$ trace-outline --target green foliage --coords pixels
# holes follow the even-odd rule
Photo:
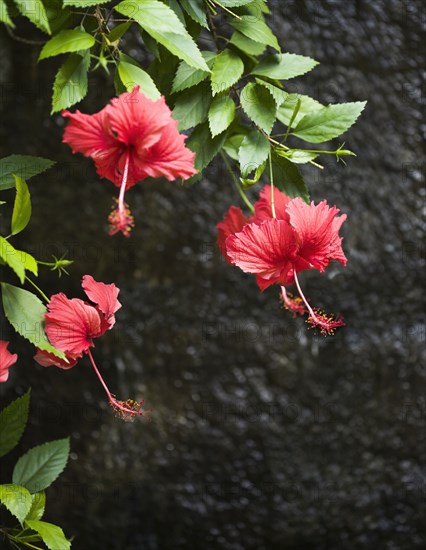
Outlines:
[[[16,196],[13,209],[11,228],[11,234],[15,235],[21,232],[28,224],[31,217],[31,199],[29,190],[25,180],[16,175],[15,178]]]
[[[122,83],[127,91],[131,91],[135,86],[140,85],[140,91],[149,98],[155,101],[161,97],[161,94],[155,84],[150,75],[139,66],[136,61],[124,54],[120,54],[120,58],[118,66],[118,73]]]
[[[178,92],[196,85],[205,80],[209,75],[209,73],[203,70],[194,68],[183,61],[179,65],[173,81],[172,93]],[[201,51],[202,54],[209,68],[213,65],[213,61],[215,58],[215,53],[207,51]]]
[[[14,401],[0,412],[0,457],[4,456],[16,447],[20,440],[24,431],[28,418],[30,394],[30,389],[24,395]]]
[[[25,519],[28,520],[38,520],[42,518],[45,510],[46,499],[46,495],[44,491],[40,491],[35,493],[31,495],[32,499],[32,502],[30,510],[27,515]]]
[[[0,503],[4,505],[10,512],[13,515],[17,518],[21,525],[23,525],[24,521],[31,509],[32,503],[32,498],[30,492],[24,487],[14,484],[5,484],[0,486]]]
[[[207,29],[209,28],[207,22],[207,18],[206,14],[203,3],[204,4],[203,0],[180,0],[181,5],[188,15],[197,23],[203,27]]]
[[[90,61],[90,57],[87,53],[83,55],[75,54],[71,54],[65,62],[60,68],[55,78],[53,88],[52,107],[51,114],[58,112],[71,106],[83,99],[87,93],[88,85],[88,80],[87,73],[89,69]]]
[[[196,153],[195,163],[195,168],[200,171],[204,169],[218,153],[222,147],[226,137],[226,132],[224,132],[213,138],[212,138],[208,124],[204,123],[199,125],[193,132],[186,143],[189,148]]]
[[[79,29],[74,29],[72,30],[65,30],[61,31],[46,43],[42,49],[39,56],[39,60],[58,55],[63,53],[74,52],[91,48],[95,43],[95,38],[90,34]]]
[[[31,0],[30,2],[27,0],[14,0],[15,3],[20,13],[26,17],[35,25],[41,30],[47,33],[47,34],[51,34],[51,31],[45,7],[42,0]]]
[[[256,83],[250,82],[243,89],[240,96],[241,106],[250,119],[260,128],[269,134],[271,131],[276,118],[276,111],[277,107],[274,99],[270,91]]]
[[[295,127],[305,115],[319,110],[323,108],[323,105],[314,99],[308,96],[297,94],[288,94],[283,104],[277,109],[277,119],[287,126]],[[296,117],[292,120],[294,111],[297,105],[299,105]]]
[[[273,153],[272,158],[272,167],[275,186],[286,194],[291,197],[301,197],[305,202],[309,203],[310,198],[309,196],[309,192],[303,179],[296,165],[284,158]]]
[[[267,160],[270,152],[270,143],[259,130],[254,130],[245,136],[239,148],[238,157],[241,173],[244,179],[250,173],[256,170],[259,166]]]
[[[212,93],[215,95],[228,89],[240,79],[244,71],[244,65],[241,59],[233,50],[226,49],[216,56],[213,66],[211,76]]]
[[[65,6],[69,6],[83,8],[104,4],[110,1],[111,0],[63,0],[63,5]]]
[[[266,77],[270,79],[287,80],[304,74],[312,70],[319,63],[311,58],[299,55],[287,53],[283,53],[265,57],[252,71],[252,74],[258,76]]]
[[[212,102],[208,114],[208,118],[210,130],[212,137],[220,134],[228,128],[234,119],[235,111],[235,102],[228,96],[221,96],[215,98]]]
[[[238,31],[245,36],[254,41],[271,47],[279,52],[281,51],[277,39],[265,22],[260,19],[257,20],[250,16],[242,16],[241,18],[232,20],[231,25]]]
[[[201,83],[180,95],[176,101],[173,111],[174,118],[179,121],[178,129],[181,131],[194,127],[207,120],[209,109],[212,98],[210,88],[207,83]]]
[[[41,173],[50,168],[55,164],[55,162],[45,158],[26,155],[11,155],[0,160],[0,191],[10,188],[15,187],[15,176],[19,177],[26,180]]]
[[[25,523],[29,528],[37,532],[49,550],[69,550],[71,547],[71,543],[66,538],[61,528],[53,524],[47,522],[36,520],[26,520]]]
[[[6,4],[4,0],[0,0],[0,22],[4,23],[9,26],[13,28],[14,28],[14,25],[9,15]]]
[[[252,56],[257,56],[262,54],[266,50],[266,45],[262,43],[257,42],[246,36],[238,31],[236,31],[231,35],[230,43],[237,47],[241,51]]]

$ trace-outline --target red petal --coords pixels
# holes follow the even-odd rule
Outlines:
[[[267,185],[261,191],[259,200],[255,204],[255,213],[250,221],[257,223],[260,223],[265,220],[272,218],[271,199],[272,197],[271,186]],[[280,220],[284,220],[289,221],[289,217],[286,210],[287,206],[291,199],[285,194],[275,187],[274,188],[274,203],[276,218]]]
[[[217,242],[219,248],[223,256],[229,264],[231,261],[227,254],[226,249],[225,242],[228,236],[232,235],[241,231],[248,222],[248,218],[246,218],[240,208],[231,205],[222,222],[216,225],[218,231]]]
[[[48,313],[45,314],[45,325],[46,333],[51,344],[55,347],[64,352],[77,355],[87,351],[92,344],[92,338],[99,336],[101,333],[101,318],[96,308],[86,303],[79,299],[68,299],[62,292],[52,296],[48,306]]]
[[[16,362],[18,358],[17,354],[12,354],[6,349],[10,342],[6,341],[0,340],[0,382],[6,382],[9,376],[9,368]]]
[[[91,275],[84,275],[82,281],[82,286],[86,294],[91,301],[97,305],[99,310],[105,316],[105,320],[108,324],[108,328],[112,328],[115,323],[115,318],[114,313],[121,308],[121,305],[117,298],[120,291],[114,284],[107,284],[95,281]]]
[[[52,366],[56,366],[64,370],[74,367],[78,359],[81,355],[77,356],[70,354],[66,354],[68,361],[63,360],[48,352],[43,350],[38,349],[36,354],[33,359],[42,366],[47,367]]]

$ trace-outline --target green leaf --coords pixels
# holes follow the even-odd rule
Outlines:
[[[223,97],[216,97],[211,104],[208,114],[209,125],[212,137],[214,137],[227,129],[234,119],[235,111],[235,103],[228,95]]]
[[[270,143],[259,130],[255,130],[246,135],[240,146],[238,159],[239,161],[241,172],[244,179],[247,175],[256,170],[268,157],[270,150]]]
[[[85,32],[80,29],[76,29],[72,30],[65,30],[61,31],[47,42],[42,49],[38,59],[39,61],[46,58],[69,52],[75,52],[91,48],[95,43],[95,39],[92,35]]]
[[[62,0],[42,0],[45,7],[50,29],[51,29],[51,34],[55,35],[56,33],[72,24],[72,21],[68,22],[73,17],[69,8],[62,6]]]
[[[280,53],[280,47],[275,36],[265,22],[261,19],[256,19],[251,16],[243,16],[239,19],[233,19],[230,24],[238,31],[245,36],[254,41],[263,44],[268,45]]]
[[[217,4],[220,5],[227,7],[237,7],[244,6],[253,2],[253,0],[217,0]]]
[[[290,124],[296,106],[299,100],[300,102],[299,109],[295,118],[292,123],[291,127],[295,127],[298,123],[305,115],[319,110],[323,108],[323,105],[314,99],[308,96],[297,94],[288,94],[284,103],[278,108],[277,117],[281,122],[287,126]]]
[[[11,155],[0,160],[0,190],[4,190],[15,186],[15,175],[26,180],[41,173],[50,168],[55,164],[55,162],[45,158],[26,155]]]
[[[285,158],[286,158],[295,164],[304,164],[318,157],[318,154],[298,149],[294,149],[287,151],[281,150],[277,148],[275,151],[276,154]]]
[[[309,203],[309,193],[303,178],[298,169],[297,166],[285,158],[272,154],[272,167],[274,178],[274,183],[276,187],[292,198],[301,197],[305,202]]]
[[[206,79],[209,75],[209,73],[203,70],[197,69],[189,65],[183,61],[181,61],[174,77],[172,89],[172,94],[194,86]],[[216,56],[213,52],[207,51],[201,51],[202,54],[209,68],[213,65],[213,61]]]
[[[238,55],[231,50],[226,49],[216,56],[213,66],[211,76],[211,83],[213,95],[219,93],[228,89],[240,79],[244,71],[244,64]]]
[[[124,15],[135,19],[144,30],[172,53],[190,65],[208,72],[210,71],[198,47],[173,10],[161,2],[154,0],[138,0],[137,3],[132,0],[125,0],[115,6],[115,10]]]
[[[268,89],[274,99],[278,108],[279,107],[287,100],[289,94],[276,86],[273,85],[260,79],[256,78],[256,83]]]
[[[250,119],[258,126],[264,130],[268,134],[271,132],[276,116],[277,107],[274,99],[268,89],[250,81],[244,88],[241,93],[240,98],[241,106]]]
[[[32,498],[30,492],[24,487],[20,486],[17,484],[5,484],[0,486],[0,502],[9,510],[11,514],[15,516],[22,526],[27,515],[31,508],[32,502]]]
[[[6,283],[1,283],[2,290],[3,306],[6,317],[18,333],[40,349],[47,351],[62,359],[65,359],[65,354],[54,347],[50,344],[44,331],[44,315],[46,312],[46,308],[40,300],[35,295],[28,291],[11,285]]]
[[[32,493],[38,492],[43,490],[50,486],[57,478],[64,469],[67,463],[70,450],[70,445],[69,438],[57,440],[42,444],[32,448],[25,454],[19,458],[14,468],[12,476],[13,483],[24,486]]]
[[[101,4],[105,4],[111,0],[63,0],[63,5],[66,6],[70,6],[84,8]]]
[[[25,267],[24,262],[21,255],[19,251],[12,246],[4,237],[0,236],[0,259],[4,261],[15,273],[18,277],[22,285],[25,280]]]
[[[206,12],[204,8],[204,4],[203,0],[180,0],[181,5],[189,16],[197,23],[207,29],[209,28],[208,26]]]
[[[198,126],[193,132],[186,142],[187,147],[196,153],[195,161],[194,164],[195,168],[201,172],[211,161],[221,149],[226,137],[226,131],[213,138],[211,136],[208,124],[205,123]]]
[[[264,58],[252,71],[253,75],[266,77],[271,79],[282,80],[287,80],[304,74],[312,70],[318,63],[317,61],[309,57],[288,53],[277,54]]]
[[[161,94],[157,88],[152,78],[148,73],[138,66],[137,62],[128,56],[120,52],[120,58],[118,66],[118,71],[120,78],[124,85],[127,91],[131,91],[135,86],[139,85],[142,93],[149,98],[154,101],[158,100],[161,96]]]
[[[71,54],[65,62],[60,68],[55,78],[53,88],[52,107],[51,114],[67,108],[77,103],[83,99],[87,93],[88,85],[88,79],[87,74],[90,64],[90,56],[88,51],[83,57],[77,54]]]
[[[41,30],[51,35],[51,31],[46,11],[42,1],[40,0],[14,0],[21,14],[28,18],[31,22]]]
[[[25,522],[26,526],[38,533],[49,550],[70,550],[72,544],[66,538],[62,529],[58,526],[47,522],[35,520],[27,520]]]
[[[228,137],[224,143],[223,148],[227,155],[235,161],[239,161],[239,150],[242,142],[247,134],[243,134],[237,133]]]
[[[113,43],[121,39],[122,37],[128,30],[131,26],[133,22],[129,20],[129,22],[120,23],[112,29],[110,31],[108,35],[107,36],[108,42]]]
[[[13,28],[14,28],[14,25],[8,13],[7,7],[4,1],[5,0],[0,0],[0,22],[1,22]]]
[[[243,52],[252,56],[257,56],[262,54],[266,50],[266,45],[255,41],[242,34],[238,31],[234,31],[229,42]]]
[[[20,233],[27,225],[31,217],[31,199],[29,190],[25,180],[15,175],[16,196],[13,209],[11,228],[12,235]]]
[[[179,131],[185,130],[196,126],[207,119],[209,109],[212,98],[210,88],[207,83],[202,83],[197,86],[190,89],[178,97],[173,110],[173,116],[179,123],[178,127]]]
[[[40,491],[35,493],[31,495],[32,499],[31,509],[25,519],[27,520],[40,520],[43,516],[45,510],[46,496],[44,491]]]
[[[38,276],[38,265],[36,260],[33,256],[28,253],[23,251],[17,250],[18,255],[24,265],[25,270],[27,270],[34,274],[34,275]]]
[[[12,450],[19,443],[25,428],[28,418],[30,395],[30,389],[24,395],[15,400],[0,412],[0,457],[4,456]]]
[[[299,122],[293,132],[294,135],[310,143],[321,143],[332,139],[339,136],[351,127],[364,109],[366,102],[353,102],[330,105],[310,114],[305,115]]]
[[[240,178],[241,184],[242,182],[243,189],[247,189],[257,184],[261,177],[264,171],[266,166],[266,162],[264,162],[258,166],[252,179],[244,178]]]

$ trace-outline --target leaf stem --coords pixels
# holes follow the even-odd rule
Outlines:
[[[40,294],[47,303],[51,302],[50,301],[50,300],[42,290],[27,276],[25,274],[25,280],[29,282]]]
[[[242,199],[251,212],[254,214],[255,210],[254,207],[247,197],[245,193],[241,187],[228,161],[228,160],[223,152],[221,151],[221,155],[226,167],[232,178],[236,188]]]
[[[270,174],[271,194],[271,207],[272,217],[276,219],[275,204],[275,200],[274,181],[271,151],[269,151],[269,168]]]

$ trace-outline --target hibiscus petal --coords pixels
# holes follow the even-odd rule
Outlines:
[[[96,308],[79,299],[68,299],[63,293],[59,293],[52,296],[48,306],[48,313],[45,314],[45,329],[49,340],[53,346],[64,352],[77,355],[87,351],[92,344],[92,338],[99,336],[101,332],[101,318]]]
[[[277,283],[284,285],[290,284],[293,280],[293,268],[296,250],[296,243],[292,229],[287,222],[275,219],[269,219],[258,225],[254,223],[247,224],[242,231],[226,238],[226,247],[227,253],[232,263],[240,267],[243,271],[256,274],[262,290],[268,286]]]
[[[250,221],[258,224],[267,219],[272,219],[271,197],[272,198],[271,186],[267,185],[261,190],[259,200],[254,204],[255,212]],[[277,219],[282,220],[289,221],[289,217],[286,208],[291,199],[284,193],[274,187],[274,206],[276,217]]]
[[[82,286],[89,299],[97,305],[99,311],[105,316],[105,320],[110,328],[115,324],[115,318],[114,313],[121,308],[121,305],[117,298],[120,291],[114,284],[107,284],[95,281],[91,275],[84,275],[82,279]]]
[[[9,343],[8,341],[0,340],[0,382],[6,382],[9,376],[9,368],[16,362],[18,358],[17,354],[10,353],[7,349]]]
[[[227,254],[226,249],[225,242],[228,236],[232,235],[241,231],[248,222],[248,220],[239,207],[231,206],[225,215],[223,221],[217,224],[216,227],[218,231],[217,242],[219,248],[223,256],[229,264],[231,261]]]
[[[52,354],[46,351],[38,349],[34,359],[39,365],[46,367],[52,366],[56,366],[64,370],[70,369],[74,367],[78,359],[81,355],[66,354],[68,362],[64,360],[59,358]]]

